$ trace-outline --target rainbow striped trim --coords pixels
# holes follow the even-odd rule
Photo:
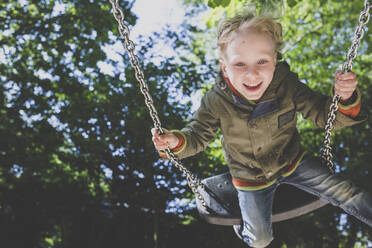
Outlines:
[[[232,182],[236,189],[244,191],[251,191],[263,189],[268,187],[275,183],[277,181],[276,179],[268,183],[261,183],[263,184],[255,183],[250,183],[244,182],[234,179],[232,179]]]
[[[251,191],[263,189],[269,187],[274,184],[277,180],[278,179],[275,179],[267,183],[252,183],[236,180],[238,179],[232,179],[232,182],[235,188],[239,190],[246,191]],[[292,174],[296,169],[298,167],[306,152],[301,152],[296,158],[292,166],[281,175],[285,177],[286,177]]]
[[[353,118],[354,118],[359,114],[361,107],[361,94],[359,88],[355,88],[356,98],[353,103],[346,105],[342,104],[341,100],[338,104],[338,111],[339,111],[344,114]],[[334,92],[332,88],[331,91],[331,96],[333,99]]]
[[[307,152],[302,152],[296,159],[293,165],[286,171],[281,175],[285,177],[286,177],[292,174],[296,169],[300,163],[306,153]]]
[[[356,88],[355,92],[356,92],[357,97],[354,103],[353,103],[349,105],[344,105],[341,103],[339,103],[339,107],[343,109],[344,110],[348,110],[355,107],[359,104],[360,104],[361,100],[361,94],[359,88]]]

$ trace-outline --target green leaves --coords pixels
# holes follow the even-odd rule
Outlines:
[[[208,0],[207,5],[212,8],[223,7],[227,7],[230,3],[233,0]]]
[[[288,6],[292,8],[293,7],[297,4],[298,1],[296,0],[287,0],[287,2]]]

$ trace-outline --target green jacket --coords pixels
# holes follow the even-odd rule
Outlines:
[[[300,112],[304,119],[310,119],[317,127],[324,128],[331,99],[311,90],[307,85],[300,82],[297,75],[291,71],[287,63],[281,62],[276,67],[273,79],[258,103],[247,102],[236,96],[220,75],[216,80],[216,84],[202,98],[200,107],[193,116],[190,122],[179,132],[186,140],[184,147],[175,153],[180,158],[188,157],[204,150],[211,141],[215,138],[217,130],[220,128],[223,135],[221,141],[225,159],[233,179],[246,182],[261,183],[267,183],[279,177],[293,164],[297,156],[301,153],[300,138],[296,126],[296,112]],[[334,127],[338,129],[362,122],[360,115],[352,118],[338,111]],[[357,99],[353,104],[360,103],[360,94],[358,90]],[[348,106],[340,106],[346,108]]]

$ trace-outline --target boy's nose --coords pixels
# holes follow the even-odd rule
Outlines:
[[[247,69],[246,73],[246,77],[252,79],[254,79],[257,75],[258,77],[258,71],[254,68],[250,68],[252,69]]]
[[[257,75],[258,73],[257,68],[253,67],[250,67],[249,69],[248,67],[246,72],[249,76],[249,74],[253,75]]]

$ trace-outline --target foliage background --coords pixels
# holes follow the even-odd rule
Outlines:
[[[117,59],[107,58],[103,48],[119,41],[116,23],[112,16],[110,2],[101,0],[47,1],[2,1],[0,3],[0,194],[0,247],[128,247],[179,247],[246,247],[235,236],[231,227],[213,226],[202,221],[195,210],[193,197],[182,176],[170,163],[159,159],[153,147],[149,130],[152,124],[146,109],[127,56],[122,49],[116,51]],[[204,91],[210,86],[216,73],[215,32],[218,21],[226,15],[232,15],[249,7],[248,0],[184,0],[189,20],[206,11],[205,26],[186,21],[178,31],[168,30],[164,35],[158,33],[136,45],[148,83],[162,122],[169,129],[182,127],[190,116],[192,103],[181,101],[180,95],[186,96],[198,90]],[[263,1],[250,1],[256,6],[256,11],[268,10],[281,17],[286,45],[283,49],[283,56],[302,80],[316,90],[327,94],[333,82],[334,71],[343,63],[364,1],[311,0]],[[351,216],[346,215],[338,208],[327,206],[305,216],[274,224],[275,241],[269,247],[366,247],[371,237],[371,229]],[[335,158],[340,172],[368,191],[372,191],[372,184],[369,176],[371,156],[371,118],[364,123],[335,133]],[[363,111],[370,115],[371,96],[372,34],[368,30],[359,49],[359,54],[354,67],[363,96]],[[220,150],[219,139],[208,147],[206,152],[183,161],[200,178],[226,171]],[[308,151],[318,155],[324,133],[299,117],[298,125],[303,138],[302,142]],[[148,61],[154,54],[150,51],[160,39],[166,41],[176,52],[175,56],[163,58],[159,65]],[[131,11],[134,1],[120,1],[128,24],[133,27],[137,18]],[[113,67],[112,73],[104,73],[101,69],[102,62]],[[64,5],[63,11],[55,12],[56,5]]]

